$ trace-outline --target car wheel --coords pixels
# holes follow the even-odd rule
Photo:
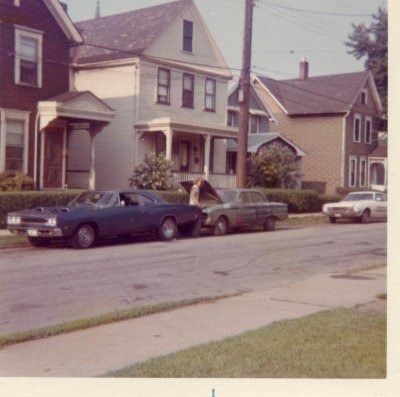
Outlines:
[[[159,238],[163,241],[169,241],[175,238],[177,233],[177,225],[175,219],[171,217],[170,217],[163,219],[158,229],[158,234]]]
[[[213,231],[214,235],[217,236],[221,236],[226,234],[227,230],[228,227],[226,218],[222,216],[220,216],[217,220],[214,226]]]
[[[370,218],[370,214],[369,210],[364,210],[360,218],[360,222],[363,224],[365,224],[369,223]]]
[[[83,249],[90,248],[93,244],[95,240],[95,232],[94,228],[90,225],[86,224],[79,226],[73,235],[72,240],[72,244],[73,248],[79,249]]]
[[[274,231],[276,227],[276,218],[272,216],[269,216],[266,220],[264,224],[263,223],[264,230],[269,231]]]
[[[28,241],[30,244],[31,245],[35,247],[43,247],[48,246],[50,242],[48,239],[35,237],[28,237]]]
[[[334,224],[335,222],[336,224],[337,219],[334,217],[329,217],[329,222]]]

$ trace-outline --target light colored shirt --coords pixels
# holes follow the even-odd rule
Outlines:
[[[200,207],[200,203],[199,201],[200,195],[200,191],[199,186],[195,185],[193,185],[190,192],[189,203],[191,205],[195,205],[199,207]]]

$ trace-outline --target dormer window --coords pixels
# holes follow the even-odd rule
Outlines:
[[[192,53],[193,51],[193,22],[184,19],[183,24],[183,49],[184,51]]]
[[[363,90],[361,93],[361,104],[366,105],[368,104],[368,92],[367,90]]]

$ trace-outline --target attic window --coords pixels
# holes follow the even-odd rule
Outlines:
[[[193,52],[193,22],[185,20],[183,22],[183,50],[187,52]]]
[[[14,6],[15,6],[19,7],[20,5],[20,0],[14,0]]]
[[[364,105],[368,104],[368,94],[367,90],[363,90],[361,93],[361,104],[365,104]]]

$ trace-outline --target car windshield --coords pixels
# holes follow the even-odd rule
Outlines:
[[[73,206],[88,205],[97,207],[101,208],[108,207],[113,205],[115,200],[115,194],[112,192],[105,192],[90,191],[86,192],[83,192],[69,203],[69,206]]]
[[[238,194],[237,195],[237,191],[233,190],[225,189],[218,189],[216,190],[218,194],[224,202],[236,202]]]
[[[371,193],[353,193],[345,196],[342,201],[354,201],[369,200],[373,200],[373,194]]]

